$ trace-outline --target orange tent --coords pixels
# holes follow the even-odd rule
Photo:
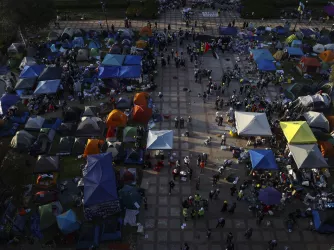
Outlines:
[[[334,61],[334,52],[329,50],[325,51],[319,54],[319,58],[323,61],[327,63],[333,63]]]
[[[135,94],[133,101],[135,105],[147,106],[149,97],[149,94],[146,92],[142,92]]]
[[[127,123],[127,117],[122,111],[115,109],[111,112],[110,112],[107,118],[106,123],[108,127],[125,127]]]
[[[152,109],[148,108],[147,106],[143,106],[135,105],[132,112],[132,118],[134,122],[143,123],[143,124],[147,124],[150,119],[152,115]]]
[[[83,156],[86,157],[89,155],[100,154],[100,149],[104,142],[103,140],[93,139],[88,139],[87,144],[85,148]]]
[[[152,36],[152,32],[151,28],[150,28],[147,26],[143,27],[140,31],[140,35],[143,36]]]

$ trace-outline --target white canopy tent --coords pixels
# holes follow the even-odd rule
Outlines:
[[[245,136],[272,136],[272,134],[268,120],[265,113],[244,112],[236,111],[235,113],[236,127],[238,134],[238,135]]]
[[[156,131],[150,130],[148,134],[147,141],[147,149],[150,150],[169,150],[173,149],[173,130],[162,130]]]
[[[298,168],[306,168],[310,169],[315,168],[324,168],[328,167],[328,165],[322,154],[319,149],[317,144],[302,144],[296,145],[298,144],[290,145],[289,143],[289,148],[292,155]]]
[[[312,111],[310,111],[303,114],[308,124],[311,128],[318,128],[326,130],[326,132],[329,132],[329,122],[323,113],[316,112]]]

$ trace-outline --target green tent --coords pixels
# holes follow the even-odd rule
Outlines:
[[[90,55],[91,57],[95,57],[99,56],[99,52],[97,48],[92,48],[90,51]]]
[[[53,202],[39,207],[40,221],[40,231],[45,230],[49,228],[56,223],[56,216],[57,216],[62,213],[62,207],[59,201],[55,202]]]
[[[124,128],[123,133],[123,142],[128,142],[135,141],[135,137],[137,136],[137,128],[128,126]]]

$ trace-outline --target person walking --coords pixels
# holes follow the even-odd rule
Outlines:
[[[234,196],[235,193],[237,189],[235,183],[230,189],[230,195],[233,196]]]
[[[206,236],[209,240],[211,236],[211,229],[207,229]]]
[[[236,203],[234,202],[231,207],[230,207],[228,211],[230,214],[234,214],[235,209],[236,207]]]
[[[200,173],[203,173],[204,172],[205,162],[202,160],[200,164]]]
[[[174,181],[172,179],[169,183],[169,195],[171,195],[171,191],[172,191],[175,185]]]
[[[213,190],[212,189],[209,193],[209,197],[210,201],[212,201],[215,191]]]
[[[179,120],[178,117],[175,117],[174,122],[175,120],[175,128],[178,128],[179,124]]]
[[[259,214],[257,219],[257,223],[259,226],[264,218],[264,215],[261,211],[260,214]]]
[[[226,212],[228,207],[228,202],[225,200],[222,207],[221,212]]]
[[[225,225],[225,220],[222,216],[220,219],[219,217],[216,227],[217,229],[220,225],[223,229]]]
[[[277,245],[277,240],[273,239],[274,240],[270,240],[268,243],[269,247],[269,250],[272,250],[277,247],[278,243]]]
[[[226,244],[227,243],[228,244],[232,243],[233,237],[233,236],[232,232],[229,232],[227,236]]]
[[[246,239],[250,239],[252,235],[253,229],[252,228],[248,228],[245,233],[245,237]]]
[[[198,192],[200,185],[200,178],[199,175],[196,181],[196,189]]]
[[[162,92],[160,92],[159,91],[158,96],[162,102],[163,101],[164,101]]]

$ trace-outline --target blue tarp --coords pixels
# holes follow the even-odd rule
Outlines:
[[[127,66],[128,65],[140,65],[142,60],[142,56],[132,55],[127,55],[125,58],[123,65]]]
[[[257,149],[253,149],[255,150],[249,150],[250,157],[252,165],[252,169],[255,170],[261,170],[259,169],[268,170],[277,170],[278,168],[278,166],[277,166],[274,154],[272,151],[273,150]]]
[[[90,41],[88,48],[90,49],[95,48],[96,49],[100,49],[102,47],[100,43],[97,41],[91,40],[93,41]]]
[[[76,231],[80,228],[80,224],[77,220],[76,214],[75,214],[73,210],[70,209],[64,213],[59,215],[56,217],[58,226],[61,232],[65,234],[69,234]]]
[[[329,210],[325,211],[321,211],[313,210],[312,212],[314,227],[317,232],[322,233],[333,233],[334,231],[334,214],[333,212]]]
[[[254,61],[256,61],[256,62],[260,60],[269,60],[273,61],[275,60],[272,55],[268,49],[253,49],[255,50],[251,50],[251,52],[253,56]]]
[[[238,31],[236,27],[220,27],[219,30],[220,35],[229,35],[233,36],[237,35]]]
[[[276,69],[276,67],[274,63],[272,62],[274,61],[264,59],[262,60],[258,60],[257,62],[257,66],[260,71],[275,71]]]
[[[290,56],[302,56],[304,55],[303,51],[299,48],[297,48],[287,47],[287,51]]]
[[[23,68],[25,69],[22,70],[20,75],[19,78],[34,78],[39,77],[39,76],[43,71],[45,67],[45,65],[39,65],[35,64],[35,65],[28,66],[28,65]]]
[[[20,97],[16,95],[12,94],[4,94],[0,99],[0,114],[6,114],[6,113],[10,107],[16,104],[20,99]]]
[[[301,28],[299,29],[300,31],[304,36],[305,37],[309,37],[313,35],[317,35],[318,34],[310,29],[306,28]]]
[[[138,66],[123,66],[120,68],[119,77],[120,78],[139,78],[141,75],[141,66],[136,65]]]
[[[101,79],[116,78],[119,76],[120,66],[107,66],[103,67],[99,67],[99,76],[97,76]]]
[[[87,172],[84,176],[84,206],[90,206],[95,205],[111,201],[118,200],[115,172],[112,166],[113,159],[111,153],[103,153],[105,154],[88,155],[87,160],[87,164],[86,168]]]
[[[83,37],[75,37],[72,42],[72,45],[75,49],[76,47],[79,48],[83,48],[84,46],[84,41]]]
[[[46,94],[53,94],[57,92],[61,81],[60,79],[56,79],[58,80],[54,80],[40,81],[37,86],[34,92],[35,95]]]
[[[125,58],[125,55],[113,54],[107,54],[104,58],[104,59],[102,63],[102,65],[107,66],[122,66]]]
[[[292,40],[291,47],[295,47],[300,48],[302,45],[302,41],[300,40],[294,40],[293,42]]]

